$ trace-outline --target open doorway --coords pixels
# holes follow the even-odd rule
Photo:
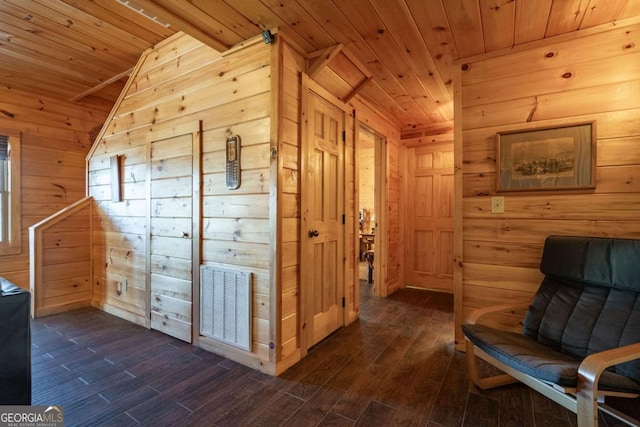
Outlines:
[[[380,296],[384,295],[382,283],[384,275],[380,270],[379,266],[384,252],[383,236],[384,230],[379,226],[383,223],[384,215],[381,209],[382,204],[381,197],[383,190],[382,185],[385,169],[383,151],[386,138],[367,126],[360,125],[358,129],[357,163],[358,167],[358,210],[359,226],[358,269],[361,288],[365,294]]]

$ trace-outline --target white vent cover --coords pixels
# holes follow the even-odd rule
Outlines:
[[[201,265],[201,289],[200,293],[201,305],[200,334],[246,350],[251,352],[252,336],[251,318],[252,294],[252,272]]]

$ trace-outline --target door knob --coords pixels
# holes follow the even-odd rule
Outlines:
[[[311,237],[317,237],[319,236],[319,232],[316,230],[309,230],[308,232],[308,236]]]

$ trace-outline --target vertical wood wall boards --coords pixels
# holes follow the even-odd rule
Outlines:
[[[301,357],[299,333],[300,311],[300,295],[299,291],[300,269],[300,211],[299,206],[301,194],[300,181],[301,166],[300,161],[300,107],[301,99],[300,74],[306,69],[303,55],[285,40],[287,39],[277,35],[277,42],[280,49],[280,80],[278,94],[279,104],[278,126],[280,130],[279,139],[275,141],[277,148],[279,178],[277,194],[280,210],[281,231],[276,237],[281,249],[280,264],[280,289],[277,296],[281,298],[280,313],[276,318],[277,326],[280,331],[280,343],[276,353],[281,361],[278,367],[278,373],[298,361]]]
[[[462,291],[456,297],[456,326],[460,325],[470,310],[510,300],[527,300],[537,288],[542,276],[538,269],[544,238],[551,234],[640,238],[640,223],[636,220],[640,206],[640,189],[637,172],[640,165],[640,73],[638,53],[640,26],[636,25],[617,27],[605,32],[582,36],[579,31],[574,38],[547,39],[546,43],[536,43],[501,56],[478,57],[459,65],[456,93],[456,154],[457,202],[462,209],[457,213],[456,290]],[[496,153],[495,132],[542,126],[558,126],[592,120],[597,122],[597,182],[595,190],[557,193],[545,191],[504,194],[505,214],[491,214],[491,197],[495,195]],[[495,318],[494,324],[517,327],[518,313]],[[456,328],[457,338],[461,338],[460,329]]]

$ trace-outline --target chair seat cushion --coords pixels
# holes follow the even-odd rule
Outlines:
[[[462,325],[465,336],[475,345],[494,358],[511,367],[532,377],[557,384],[566,387],[576,387],[578,369],[582,359],[559,352],[525,335],[493,328],[482,325]],[[599,388],[603,390],[635,393],[640,392],[640,384],[626,377],[607,370],[601,375]]]

